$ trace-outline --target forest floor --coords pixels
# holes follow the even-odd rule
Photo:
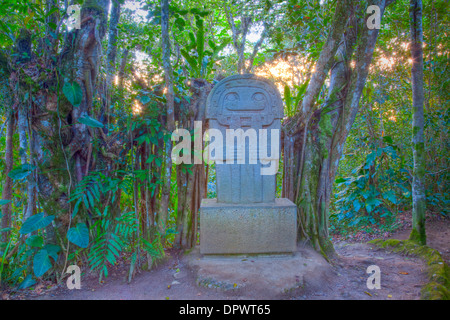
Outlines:
[[[112,268],[106,281],[100,284],[94,274],[82,275],[82,288],[78,290],[68,290],[65,285],[58,286],[47,283],[41,283],[30,289],[14,292],[3,292],[2,299],[87,300],[115,300],[142,299],[199,300],[279,299],[312,300],[324,299],[337,300],[341,299],[350,300],[420,299],[420,288],[427,282],[426,265],[421,259],[390,252],[366,243],[374,236],[361,234],[358,237],[343,238],[336,237],[334,243],[337,255],[331,262],[329,276],[313,279],[305,279],[305,286],[287,293],[277,294],[270,290],[255,290],[250,286],[233,290],[212,289],[196,285],[196,274],[190,269],[183,253],[176,250],[167,250],[165,261],[150,271],[137,274],[129,285],[126,281],[127,269],[120,265]],[[427,219],[427,240],[429,246],[439,251],[448,264],[450,260],[450,219],[437,215],[430,215]],[[378,265],[381,272],[381,290],[367,289],[366,281],[369,276],[366,272],[368,265]],[[407,239],[410,231],[410,219],[405,218],[400,228],[392,234],[386,233],[381,238]]]

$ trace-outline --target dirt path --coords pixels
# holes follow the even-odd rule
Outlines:
[[[69,290],[63,287],[38,294],[30,292],[16,295],[14,299],[50,299],[71,300],[76,299],[105,300],[150,299],[154,300],[167,299],[175,300],[180,299],[192,300],[203,299],[207,300],[248,299],[297,299],[301,300],[334,299],[370,300],[375,299],[420,299],[420,288],[426,283],[425,265],[421,260],[392,253],[364,243],[352,243],[338,242],[336,246],[337,258],[333,259],[330,273],[326,280],[317,281],[305,278],[305,288],[296,290],[287,294],[270,295],[265,292],[244,289],[224,291],[219,289],[211,289],[197,286],[194,272],[189,269],[186,260],[180,252],[169,251],[167,261],[149,272],[142,272],[135,277],[131,284],[125,282],[126,271],[118,269],[111,272],[110,276],[104,284],[99,284],[95,277],[89,276],[82,279],[82,288],[78,290]],[[450,224],[449,219],[428,222],[427,226],[428,240],[429,245],[441,252],[448,263],[450,254]],[[368,290],[366,282],[369,275],[366,271],[369,265],[377,265],[381,272],[381,289]],[[390,238],[405,239],[409,235],[409,231],[401,231]]]
[[[439,251],[446,263],[450,265],[450,219],[443,219],[439,217],[434,217],[429,220],[426,225],[427,237],[427,245]],[[406,229],[396,233],[392,238],[403,240],[409,238],[410,229]]]
[[[339,257],[333,261],[334,269],[338,274],[334,281],[326,286],[321,290],[320,286],[306,290],[306,294],[296,297],[304,299],[354,299],[358,300],[383,299],[391,299],[408,300],[420,298],[420,289],[427,282],[426,272],[426,264],[419,259],[395,254],[365,243],[356,243],[340,242],[334,246]],[[446,263],[450,264],[450,219],[439,216],[429,216],[426,223],[427,233],[427,244],[440,252]],[[366,281],[369,274],[365,273],[369,265],[376,265],[380,267],[381,275],[381,290],[367,290]],[[410,216],[407,221],[399,231],[385,238],[407,240],[410,233]]]
[[[336,247],[336,251],[339,255],[339,258],[333,260],[334,269],[336,273],[334,280],[325,286],[314,286],[306,290],[306,294],[301,295],[296,298],[312,300],[319,299],[342,300],[342,299],[361,300],[370,300],[374,299],[381,300],[392,299],[405,300],[420,299],[420,288],[425,284],[427,279],[425,274],[426,266],[422,261],[416,258],[410,258],[401,256],[397,254],[389,253],[385,250],[366,244],[353,244],[342,244]],[[372,265],[379,266],[381,278],[380,283],[381,289],[375,289],[369,290],[367,287],[367,280],[370,274],[366,273],[367,268]]]

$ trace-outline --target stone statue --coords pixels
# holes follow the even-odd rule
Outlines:
[[[220,81],[209,94],[206,107],[206,117],[209,121],[209,130],[217,130],[226,138],[214,157],[216,167],[217,199],[203,199],[200,209],[200,253],[205,254],[287,253],[296,251],[296,236],[297,224],[296,205],[289,200],[276,198],[276,181],[280,152],[280,132],[283,115],[283,104],[277,88],[268,80],[251,74],[230,76]]]

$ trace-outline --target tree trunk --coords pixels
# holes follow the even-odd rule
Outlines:
[[[205,169],[205,164],[194,160],[194,165],[190,168],[191,172],[181,169],[181,165],[177,167],[178,208],[177,215],[177,235],[175,239],[175,244],[180,247],[189,248],[195,246],[197,238],[197,234],[198,214],[202,199],[206,197],[206,187],[207,175]],[[204,146],[202,137],[206,130],[205,119],[206,101],[209,94],[212,89],[212,85],[203,79],[192,79],[190,89],[193,93],[191,101],[186,110],[180,110],[178,118],[181,127],[193,132],[196,137],[201,139],[201,144],[199,147],[203,150]],[[202,131],[195,131],[195,121],[202,122]],[[195,137],[190,140],[195,151]]]
[[[123,89],[125,73],[125,69],[128,56],[129,52],[129,49],[125,49],[122,54],[122,56],[119,70],[118,77],[119,77],[118,82],[118,86],[119,90],[121,90]]]
[[[29,134],[28,125],[28,105],[31,101],[22,101],[19,103],[18,118],[19,144],[19,154],[21,161],[21,165],[24,166],[31,165],[31,162],[28,161],[28,157],[27,152],[32,141],[28,142],[27,134]],[[27,177],[27,200],[26,205],[23,206],[23,221],[25,221],[33,214],[34,202],[34,168],[31,173]],[[30,150],[30,154],[32,157],[31,148]]]
[[[30,124],[28,120],[28,147],[30,154],[30,161],[29,163],[32,168],[32,172],[27,178],[27,206],[26,211],[24,214],[24,221],[34,214],[36,210],[35,211],[36,205],[36,182],[35,178],[36,174],[36,166],[34,162],[34,144],[32,134],[32,130],[29,128]]]
[[[102,106],[101,118],[106,117],[106,121],[103,119],[101,119],[109,125],[110,121],[111,97],[113,90],[112,84],[113,82],[116,69],[117,43],[118,29],[117,27],[119,22],[121,5],[118,0],[113,0],[112,5],[109,25],[108,44],[106,55],[106,78],[105,95]]]
[[[108,89],[111,86],[113,79],[115,71],[116,58],[117,52],[117,43],[118,29],[117,27],[119,22],[121,5],[118,0],[113,0],[112,4],[109,29],[108,42],[108,47],[106,55],[106,81]]]
[[[14,112],[15,111],[11,110],[9,117],[7,128],[6,142],[5,151],[5,183],[3,187],[2,196],[2,200],[12,200],[12,179],[8,175],[13,167],[13,136],[15,128],[15,117]],[[1,225],[2,229],[11,227],[12,205],[10,201],[2,206],[2,216]],[[7,242],[9,238],[10,233],[9,231],[5,231],[1,233],[3,242]]]
[[[422,5],[422,0],[410,0],[410,21],[412,66],[411,72],[412,92],[413,96],[412,107],[413,121],[412,126],[413,132],[412,137],[414,168],[412,186],[412,230],[410,239],[418,242],[424,246],[426,243],[425,221],[426,215],[426,201],[424,184],[425,174],[425,160],[424,137],[424,114],[423,105],[424,101],[423,78],[423,52]]]
[[[161,26],[163,65],[165,76],[166,115],[167,119],[166,128],[170,134],[175,130],[174,109],[174,100],[173,73],[170,58],[169,18],[169,0],[161,0]],[[158,224],[161,235],[164,236],[167,225],[168,211],[170,193],[172,166],[171,152],[172,150],[172,143],[170,139],[167,139],[165,143],[164,164],[164,170],[162,176],[163,182]]]
[[[76,183],[88,173],[91,166],[91,136],[96,131],[78,121],[81,116],[93,116],[92,109],[101,57],[101,41],[106,33],[108,0],[90,0],[85,1],[81,9],[81,29],[75,29],[69,33],[65,47],[61,51],[58,62],[59,70],[43,78],[44,83],[37,83],[40,89],[36,92],[33,106],[31,122],[35,160],[39,168],[36,182],[38,187],[38,200],[47,215],[56,215],[56,236],[66,234],[67,229],[71,222],[70,205],[68,201]],[[82,92],[82,98],[80,104],[75,108],[64,96],[62,89],[65,81],[69,84],[78,83]],[[98,149],[97,168],[106,166]],[[47,87],[56,87],[57,91],[46,90]],[[50,239],[54,244],[55,239]]]
[[[334,249],[329,239],[328,228],[329,204],[337,168],[344,149],[344,144],[359,108],[359,102],[366,80],[378,33],[377,29],[369,30],[365,23],[365,8],[354,1],[340,1],[337,5],[335,16],[327,39],[307,88],[299,113],[284,123],[284,156],[283,195],[297,204],[299,216],[298,234],[300,240],[308,240],[316,250],[327,256],[334,254]],[[316,107],[315,102],[323,86],[327,75],[331,69],[330,82],[325,103]],[[385,0],[369,1],[369,5],[378,5],[382,15],[386,5]],[[352,58],[357,61],[354,70],[349,65]]]

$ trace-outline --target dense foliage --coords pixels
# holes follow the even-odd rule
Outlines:
[[[74,70],[83,48],[78,47],[89,22],[85,22],[79,31],[68,27],[67,1],[1,0],[0,5],[0,150],[0,179],[2,194],[2,221],[7,221],[4,210],[10,210],[7,226],[2,222],[0,250],[0,282],[21,288],[33,285],[37,279],[46,278],[62,281],[67,265],[78,264],[98,272],[100,281],[108,276],[108,268],[124,259],[129,267],[128,280],[140,269],[149,268],[163,258],[165,249],[171,247],[191,247],[197,243],[198,203],[203,197],[216,197],[214,164],[172,164],[166,147],[170,142],[171,132],[166,108],[168,93],[163,47],[161,3],[153,0],[131,1],[113,0],[111,4],[120,8],[115,26],[112,9],[108,20],[108,1],[73,1],[82,5],[82,17],[93,17],[95,41],[99,41],[98,63],[87,56],[83,61],[96,71],[91,90]],[[272,79],[277,85],[284,99],[286,121],[300,112],[300,106],[335,13],[336,1],[246,1],[204,1],[176,0],[169,3],[169,38],[174,100],[174,126],[188,129],[195,136],[192,124],[213,85],[223,78],[238,72],[254,73]],[[408,1],[397,0],[386,10],[357,116],[347,139],[333,188],[334,195],[330,207],[331,231],[348,233],[358,229],[393,230],[398,213],[411,210],[411,183],[413,174],[411,88]],[[428,0],[423,2],[424,57],[426,192],[427,209],[448,216],[449,195],[448,191],[449,51],[449,27],[447,2],[443,0]],[[329,82],[325,82],[314,105],[324,103]],[[281,195],[284,156],[280,164],[277,195]],[[72,137],[80,137],[81,148],[74,150]],[[167,212],[163,212],[166,188],[168,193]],[[117,28],[117,35],[107,31]]]

